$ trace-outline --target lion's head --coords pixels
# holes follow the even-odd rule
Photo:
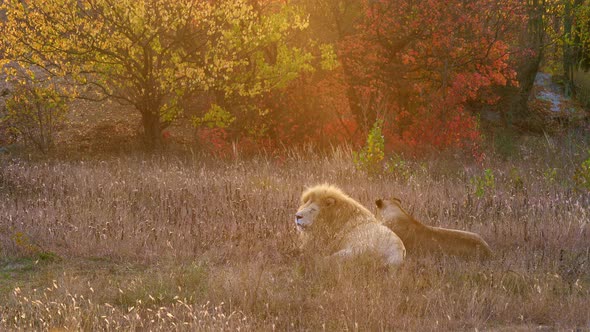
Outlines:
[[[337,228],[350,218],[352,211],[363,209],[362,213],[371,213],[362,208],[360,208],[357,203],[338,188],[330,185],[319,185],[305,190],[301,197],[301,205],[295,215],[295,221],[299,230],[312,231],[323,229],[332,229]]]
[[[389,199],[377,199],[375,203],[377,207],[376,218],[381,221],[388,226],[395,229],[395,228],[400,227],[409,222],[411,217],[409,215],[401,206],[401,200],[397,198],[393,198]]]

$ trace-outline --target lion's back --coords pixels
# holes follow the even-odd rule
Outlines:
[[[385,226],[377,222],[368,222],[356,226],[345,235],[342,247],[351,247],[360,252],[372,252],[382,257],[386,264],[399,265],[403,262],[406,254],[406,250],[402,241],[395,233]]]
[[[492,252],[489,246],[481,236],[475,233],[460,230],[431,227],[432,236],[431,238],[433,246],[438,247],[450,254],[469,257],[470,256],[480,256],[483,258],[492,256]]]

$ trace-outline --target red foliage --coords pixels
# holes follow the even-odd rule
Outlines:
[[[230,155],[232,150],[231,144],[228,139],[228,135],[225,129],[221,128],[199,128],[197,131],[197,140],[203,149],[208,152],[220,157],[226,157]]]
[[[365,143],[366,137],[359,128],[358,124],[353,117],[346,118],[335,120],[324,125],[321,131],[322,135],[331,142],[335,144],[341,144],[345,143],[354,148],[359,148]]]
[[[369,122],[380,116],[386,119],[386,130],[389,149],[417,151],[429,147],[440,149],[451,147],[473,149],[480,137],[476,118],[464,107],[468,102],[476,100],[488,103],[496,102],[498,97],[491,93],[491,88],[498,85],[515,84],[515,71],[509,65],[509,51],[508,42],[512,39],[511,30],[523,17],[520,13],[519,1],[459,0],[442,1],[434,0],[411,1],[407,0],[371,0],[364,3],[364,18],[357,28],[357,32],[343,40],[339,45],[339,54],[356,97],[367,110],[357,109],[355,116],[370,114]]]
[[[220,155],[230,153],[233,147],[243,153],[251,153],[261,149],[270,150],[285,146],[290,147],[312,142],[319,145],[339,144],[346,143],[356,147],[364,144],[367,131],[378,117],[385,120],[383,132],[386,137],[386,147],[389,151],[404,152],[415,155],[430,149],[460,148],[472,152],[476,158],[483,158],[478,149],[481,138],[477,118],[468,106],[474,102],[493,104],[499,99],[492,88],[516,83],[515,72],[511,66],[509,45],[514,41],[513,28],[524,21],[520,0],[493,1],[489,0],[367,0],[363,2],[361,17],[353,33],[344,38],[336,45],[341,67],[331,72],[318,71],[304,75],[282,90],[272,92],[255,100],[254,105],[237,117],[231,137],[223,129],[200,129],[199,139],[205,147]]]

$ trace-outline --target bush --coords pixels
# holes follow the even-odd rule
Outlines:
[[[66,100],[54,89],[50,87],[35,86],[27,82],[20,84],[16,87],[12,96],[6,100],[7,117],[11,129],[24,139],[26,144],[32,145],[43,153],[47,153],[53,149],[55,135],[61,125],[64,123],[67,110]]]
[[[574,180],[577,185],[582,188],[586,190],[590,191],[590,149],[588,152],[588,158],[582,162],[580,166],[577,169],[574,176]]]
[[[474,176],[470,181],[473,186],[473,191],[475,195],[479,198],[483,198],[486,192],[492,193],[495,189],[495,178],[492,169],[485,169],[483,176]]]
[[[366,145],[361,151],[354,153],[354,163],[358,169],[364,170],[371,174],[377,173],[381,171],[382,165],[385,155],[385,147],[384,138],[382,134],[383,120],[378,119],[374,124],[368,135]]]
[[[412,170],[408,162],[400,155],[394,153],[389,159],[385,165],[385,169],[387,173],[392,174],[398,178],[405,179],[405,180],[409,179],[412,174]]]

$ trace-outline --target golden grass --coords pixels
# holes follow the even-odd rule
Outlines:
[[[399,176],[393,174],[370,178],[355,168],[347,151],[337,150],[327,156],[292,153],[280,163],[271,158],[226,161],[169,155],[160,157],[110,157],[101,159],[29,161],[4,157],[0,174],[0,330],[233,330],[528,330],[543,326],[559,329],[590,329],[590,225],[590,195],[572,189],[571,176],[583,156],[578,146],[570,141],[562,143],[522,145],[517,163],[490,161],[485,167],[493,170],[495,183],[481,198],[474,195],[473,178],[482,175],[484,169],[448,158],[410,164],[410,173]],[[293,217],[301,191],[308,185],[326,182],[334,183],[372,210],[374,198],[394,195],[401,198],[408,210],[426,223],[479,232],[495,251],[495,258],[488,263],[464,262],[449,258],[409,260],[399,270],[384,270],[367,260],[336,265],[313,257],[302,257],[296,249]]]

